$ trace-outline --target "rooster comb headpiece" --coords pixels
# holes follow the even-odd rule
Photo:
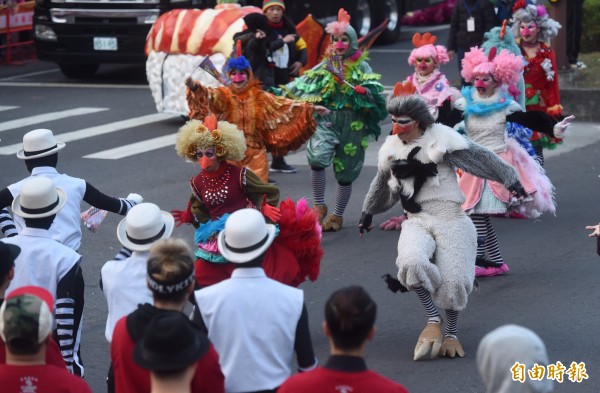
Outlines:
[[[393,91],[388,100],[386,107],[387,111],[392,115],[397,116],[406,116],[417,121],[421,129],[425,130],[431,126],[435,121],[429,110],[426,102],[419,94],[415,94],[417,88],[409,81],[405,81],[403,82],[397,82],[394,87]]]
[[[338,17],[337,21],[334,21],[327,24],[326,28],[326,32],[335,36],[340,36],[345,33],[350,25],[350,16],[344,8],[340,8],[338,12]]]
[[[445,64],[450,61],[446,47],[439,45],[434,45],[438,37],[427,32],[422,35],[420,33],[416,33],[413,35],[412,42],[415,47],[411,52],[408,59],[408,63],[413,66],[416,64],[416,59],[432,58],[436,64]]]
[[[203,121],[192,119],[179,129],[176,142],[176,150],[178,155],[195,162],[197,149],[214,148],[216,157],[222,160],[240,161],[244,156],[246,148],[246,144],[244,134],[235,125],[225,121],[217,121],[215,114],[209,114]]]

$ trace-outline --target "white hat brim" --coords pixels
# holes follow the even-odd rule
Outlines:
[[[67,196],[65,192],[60,188],[56,188],[57,194],[59,199],[58,204],[54,208],[49,211],[42,213],[37,214],[31,213],[27,213],[23,211],[20,201],[21,199],[21,195],[18,195],[13,201],[11,207],[14,214],[21,217],[26,218],[41,218],[50,216],[56,213],[63,208],[67,200]]]
[[[66,145],[64,142],[57,142],[56,146],[52,149],[42,153],[30,156],[26,156],[24,150],[22,149],[18,152],[17,153],[17,158],[24,160],[28,160],[48,156],[57,152],[63,149]]]
[[[152,246],[154,242],[159,240],[168,238],[171,236],[174,226],[174,218],[169,212],[161,211],[162,216],[165,227],[165,231],[160,238],[148,243],[144,244],[133,243],[128,239],[126,229],[126,217],[121,220],[118,225],[117,230],[117,236],[120,243],[125,247],[133,251],[148,251]]]
[[[229,262],[241,264],[252,261],[265,252],[270,246],[276,236],[277,230],[275,225],[271,224],[267,224],[267,240],[262,246],[255,250],[245,253],[234,252],[227,247],[225,240],[226,238],[224,229],[219,234],[217,243],[219,251],[224,258]]]

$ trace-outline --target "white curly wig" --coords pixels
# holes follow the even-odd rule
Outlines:
[[[516,39],[521,39],[520,28],[521,23],[535,22],[540,29],[538,36],[538,41],[547,43],[558,34],[558,32],[561,27],[560,23],[550,18],[544,5],[532,5],[530,4],[525,7],[519,8],[513,12],[513,22],[511,26],[511,30]]]

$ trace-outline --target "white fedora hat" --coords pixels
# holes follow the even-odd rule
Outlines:
[[[57,152],[65,147],[65,143],[61,142],[56,142],[55,138],[51,130],[45,129],[36,129],[25,134],[23,138],[23,149],[17,153],[17,158],[27,160],[47,156]]]
[[[13,213],[24,218],[42,218],[55,214],[65,205],[67,198],[66,193],[61,189],[56,187],[52,181],[48,178],[40,176],[36,176],[25,182],[22,187],[19,195],[13,200],[12,207]]]
[[[168,238],[172,233],[174,225],[174,218],[170,213],[163,211],[156,205],[152,203],[141,203],[131,208],[125,218],[120,221],[117,228],[117,235],[118,239],[122,245],[134,251],[148,251],[154,242],[160,239]]]
[[[273,241],[276,235],[276,229],[275,225],[267,224],[262,214],[256,209],[247,208],[236,211],[227,218],[224,229],[218,234],[218,247],[220,252],[229,262],[238,263],[246,263],[258,257],[266,251]]]

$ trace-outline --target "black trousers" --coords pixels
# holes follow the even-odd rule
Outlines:
[[[568,60],[570,64],[576,64],[580,50],[580,45],[582,30],[583,4],[585,0],[568,0],[567,3],[566,37],[567,54]]]

